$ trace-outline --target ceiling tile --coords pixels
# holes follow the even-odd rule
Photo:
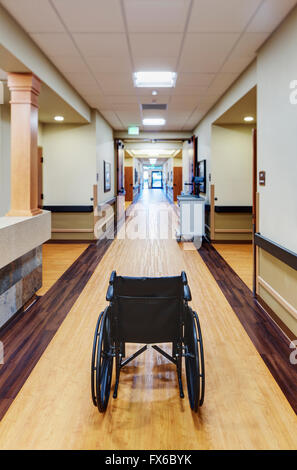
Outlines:
[[[1,3],[5,8],[23,27],[28,33],[47,32],[63,32],[64,28],[58,16],[50,4],[48,0],[1,0]]]
[[[130,40],[132,51],[133,56],[138,57],[148,57],[152,58],[157,57],[157,58],[164,57],[177,57],[179,53],[180,48],[182,39],[182,34],[176,34],[170,33],[166,34],[159,33],[153,34],[132,33],[130,36]]]
[[[123,124],[118,117],[113,111],[102,111],[101,114],[112,127],[117,130],[121,130],[125,128],[123,125]]]
[[[96,77],[101,85],[103,90],[105,94],[116,95],[126,95],[133,94],[134,89],[132,80],[132,76],[126,74],[118,73],[120,74],[106,73],[97,73]]]
[[[126,37],[126,35],[122,33],[78,33],[72,35],[78,47],[83,54],[87,57],[104,57],[109,58],[110,56],[115,57],[125,56],[128,60],[128,47]]]
[[[68,55],[77,56],[77,50],[71,39],[67,33],[35,33],[30,35],[32,38],[44,52],[46,55],[53,56],[63,56]]]
[[[117,111],[116,113],[122,123],[127,127],[130,125],[141,125],[142,123],[141,119],[140,112],[122,111]]]
[[[121,11],[120,0],[52,0],[57,10],[67,27],[72,32],[124,32],[124,24]]]
[[[130,104],[132,103],[137,104],[138,102],[138,97],[135,95],[114,95],[116,96],[110,95],[105,95],[105,97],[106,101],[112,104],[116,107],[119,104],[124,104],[128,103]]]
[[[259,10],[247,29],[248,32],[266,32],[271,33],[285,17],[290,11],[297,3],[297,0],[266,0],[261,6]]]
[[[133,57],[134,66],[136,71],[157,71],[162,70],[175,72],[177,64],[177,57],[144,57],[141,56],[137,57]]]
[[[190,0],[160,0],[156,1],[148,0],[124,0],[124,4],[126,13],[128,28],[130,32],[148,32],[152,33],[159,32],[183,32],[189,10]]]
[[[207,73],[209,74],[195,73],[179,73],[178,76],[177,80],[177,84],[183,86],[209,86],[213,80],[215,76],[215,74]]]
[[[55,64],[55,66],[59,68],[59,70],[63,73],[81,73],[83,69],[84,70],[86,66],[85,63],[78,53],[77,52],[77,56],[68,55],[64,56],[65,55],[50,56],[51,61]]]
[[[232,52],[233,57],[245,58],[250,57],[251,59],[256,57],[256,53],[259,48],[265,41],[268,37],[270,33],[244,33],[241,38]]]
[[[200,96],[205,94],[208,88],[207,86],[185,86],[177,84],[173,91],[173,95],[193,96]]]
[[[241,57],[234,53],[233,52],[224,64],[220,71],[220,72],[225,73],[235,73],[239,74],[243,72],[251,62],[252,62],[253,58],[249,56],[245,57]]]
[[[124,72],[132,76],[132,72],[131,68],[130,63],[125,57],[86,57],[86,61],[94,74],[103,73],[101,72],[112,73],[118,73],[119,71]]]
[[[221,95],[224,91],[228,89],[231,84],[235,81],[238,76],[237,74],[227,73],[219,73],[216,77],[209,89],[208,88],[207,94],[214,95],[214,94]]]
[[[188,33],[186,38],[181,58],[180,69],[184,72],[215,73],[218,71],[226,59],[232,48],[236,43],[240,36],[239,34],[235,33],[212,34],[196,33]]]
[[[191,16],[188,29],[189,32],[242,32],[261,3],[262,0],[194,0],[194,5]]]
[[[88,93],[88,94],[92,95],[97,93],[102,94],[102,90],[100,86],[89,72],[85,70],[83,73],[78,72],[72,73],[66,73],[64,74],[68,81],[82,94]]]
[[[152,103],[159,104],[166,104],[171,100],[171,96],[169,95],[160,95],[156,96],[148,95],[140,95],[139,94],[138,99],[141,104],[154,104]]]
[[[98,93],[96,94],[84,94],[83,96],[85,100],[86,100],[90,107],[95,108],[101,111],[108,111],[113,110],[112,105],[105,100],[104,96],[103,96]]]

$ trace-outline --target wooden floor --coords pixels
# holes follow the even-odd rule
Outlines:
[[[253,248],[252,244],[215,244],[215,248],[226,261],[232,268],[251,290],[253,289]]]
[[[43,284],[41,289],[37,293],[37,295],[44,295],[62,275],[87,248],[89,244],[60,244],[44,244],[42,249],[43,263],[42,271],[43,277]]]
[[[140,240],[117,239],[110,246],[26,382],[10,407],[0,424],[0,449],[233,449],[297,449],[297,417],[266,366],[214,278],[199,254],[193,250],[185,250],[173,240],[164,240],[156,238]],[[199,314],[204,338],[206,361],[206,401],[198,416],[192,413],[187,401],[179,398],[174,366],[151,350],[134,361],[122,372],[118,400],[111,399],[106,415],[100,415],[92,404],[90,394],[90,356],[95,325],[99,313],[106,306],[105,295],[109,274],[114,269],[124,275],[174,275],[183,270],[187,272],[193,296],[192,304]],[[149,221],[155,236],[158,232],[158,203],[150,205]],[[149,193],[132,208],[141,210],[142,214],[149,205]],[[174,212],[167,202],[163,202],[171,212],[174,220]],[[154,189],[154,202],[158,199]],[[130,222],[134,218],[130,212]]]

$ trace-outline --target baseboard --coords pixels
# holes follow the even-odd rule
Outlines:
[[[215,245],[216,244],[229,244],[246,245],[252,245],[253,243],[253,241],[251,240],[213,240],[212,239],[211,244]]]
[[[285,324],[271,308],[262,298],[261,296],[257,294],[256,296],[256,300],[259,305],[274,322],[282,331],[289,339],[290,341],[294,341],[296,340],[296,336]]]
[[[93,239],[95,240],[82,240],[76,239],[78,240],[68,239],[70,240],[64,239],[60,239],[62,240],[56,239],[51,239],[44,243],[45,244],[92,244],[97,242],[99,240]]]

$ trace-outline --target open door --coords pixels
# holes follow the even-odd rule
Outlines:
[[[125,199],[127,201],[133,201],[133,168],[132,166],[130,167],[125,167],[125,190],[126,194]]]
[[[43,149],[42,147],[38,147],[38,206],[39,208],[43,208]]]
[[[174,201],[177,201],[177,196],[179,196],[181,194],[182,190],[182,167],[174,167],[173,170],[173,185]]]

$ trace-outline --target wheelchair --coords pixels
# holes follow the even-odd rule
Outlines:
[[[195,413],[203,405],[205,392],[205,371],[202,335],[198,316],[187,303],[191,300],[191,294],[187,279],[186,273],[182,272],[180,276],[155,278],[139,278],[118,276],[114,270],[110,278],[106,299],[110,303],[99,316],[95,330],[91,366],[91,390],[93,403],[101,413],[105,412],[109,401],[113,371],[113,365],[115,361],[115,382],[113,398],[117,397],[121,369],[138,356],[147,350],[149,345],[171,362],[176,366],[180,397],[184,398],[182,378],[182,358],[185,358],[186,377],[189,402],[191,408]],[[125,347],[127,343],[139,343],[145,345],[131,356],[126,358]],[[156,343],[172,343],[172,356],[160,348]]]

